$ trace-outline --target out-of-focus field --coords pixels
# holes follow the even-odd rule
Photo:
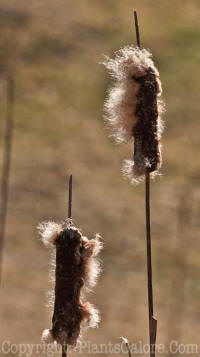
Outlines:
[[[50,287],[48,281],[49,253],[38,239],[36,228],[38,222],[52,218],[65,219],[67,206],[67,175],[74,173],[73,217],[76,224],[90,237],[97,231],[104,237],[105,249],[102,255],[103,272],[95,292],[88,297],[101,311],[102,319],[99,329],[88,331],[84,337],[94,343],[119,342],[119,336],[127,336],[133,344],[141,340],[148,343],[148,318],[146,276],[146,250],[144,216],[144,184],[133,188],[120,174],[123,158],[131,158],[132,144],[117,146],[108,137],[102,121],[102,109],[110,79],[100,63],[104,54],[110,55],[121,46],[135,43],[135,37],[132,11],[134,6],[138,10],[142,45],[151,49],[161,75],[166,106],[162,177],[152,182],[152,238],[155,315],[158,320],[157,343],[164,343],[172,339],[187,343],[199,343],[200,253],[199,228],[200,190],[200,46],[200,4],[198,0],[154,1],[148,0],[124,1],[60,0],[6,1],[0,0],[0,63],[2,76],[0,82],[0,158],[2,162],[6,107],[6,83],[4,79],[5,67],[13,70],[16,85],[15,106],[15,121],[8,216],[3,264],[3,282],[0,294],[1,317],[0,332],[1,341],[8,340],[14,343],[39,343],[42,330],[50,326],[51,315],[45,307],[46,301],[45,293]]]

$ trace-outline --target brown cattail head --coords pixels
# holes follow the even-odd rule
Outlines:
[[[161,83],[159,79],[159,74],[151,58],[151,54],[146,50],[127,46],[117,52],[114,59],[107,59],[104,63],[107,68],[115,80],[115,84],[109,93],[108,98],[105,104],[105,119],[108,123],[117,142],[125,142],[134,137],[134,162],[126,161],[125,174],[133,181],[140,180],[144,175],[146,171],[155,172],[161,167],[161,159],[160,140],[162,132],[161,114],[162,112],[162,104],[158,97],[162,94]]]
[[[88,302],[82,302],[82,293],[83,287],[91,287],[95,285],[100,269],[99,264],[96,257],[102,248],[102,244],[97,235],[95,239],[89,240],[81,234],[79,230],[71,225],[59,225],[52,222],[48,222],[39,226],[40,234],[45,245],[56,249],[55,287],[54,308],[52,323],[52,328],[43,332],[42,340],[47,343],[56,342],[62,345],[66,344],[75,345],[80,335],[82,326],[89,327],[96,327],[99,321],[99,315],[97,310]]]

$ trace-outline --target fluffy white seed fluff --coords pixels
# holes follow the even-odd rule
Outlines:
[[[97,328],[100,321],[100,316],[99,312],[91,303],[87,302],[87,308],[90,314],[90,316],[88,320],[83,321],[81,325],[81,329],[86,330],[84,329],[93,328]]]
[[[124,164],[122,168],[122,173],[125,179],[129,179],[132,185],[136,185],[143,181],[144,181],[145,176],[144,175],[138,176],[139,175],[135,174],[134,167],[134,161],[130,160],[124,160]],[[151,178],[153,179],[158,176],[161,176],[160,172],[157,170],[155,171],[150,173]]]
[[[38,225],[38,229],[41,239],[45,246],[50,247],[52,247],[54,244],[59,234],[62,230],[62,224],[56,223],[52,221],[47,221],[49,222],[44,222]]]
[[[89,322],[89,327],[94,328],[96,328],[98,325],[100,321],[100,315],[98,310],[91,304],[89,304],[90,306],[89,310],[90,309],[91,316]]]
[[[94,239],[95,243],[92,256],[95,257],[100,253],[103,248],[103,246],[102,237],[98,234],[96,234]]]
[[[41,340],[43,340],[41,341],[47,344],[50,344],[54,342],[54,339],[52,335],[50,330],[49,329],[45,329],[42,334]]]
[[[93,242],[93,251],[88,263],[87,268],[87,275],[86,284],[87,288],[91,289],[92,288],[96,285],[98,277],[101,271],[101,266],[99,261],[97,257],[100,252],[103,248],[103,244],[101,240],[100,241],[101,237],[97,234],[94,239],[90,240],[90,242]]]
[[[140,84],[133,80],[133,76],[140,77],[145,75],[149,67],[153,68],[158,80],[159,90],[160,95],[162,91],[159,79],[159,74],[153,63],[151,53],[144,49],[140,49],[137,47],[127,46],[116,52],[114,60],[107,57],[103,63],[110,73],[114,80],[114,84],[108,93],[108,97],[105,103],[105,112],[104,119],[108,124],[116,141],[119,142],[127,142],[133,135],[133,129],[137,119],[135,114],[136,104],[136,96],[140,86]],[[161,106],[159,106],[158,110],[161,110]]]
[[[127,338],[122,336],[121,337],[122,341],[126,344],[129,344],[129,342]]]

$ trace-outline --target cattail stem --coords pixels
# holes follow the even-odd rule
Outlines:
[[[145,178],[145,198],[146,220],[146,232],[147,254],[147,275],[148,295],[148,299],[149,321],[149,329],[150,351],[150,357],[155,357],[155,347],[157,327],[157,320],[154,319],[153,314],[153,299],[152,276],[152,270],[151,247],[151,232],[150,209],[150,172],[148,168],[146,169]],[[137,13],[138,12],[134,11],[134,16],[136,35],[137,46],[141,49],[140,36],[139,27]]]
[[[145,182],[146,189],[145,193],[145,197],[146,215],[146,230],[147,250],[147,264],[148,284],[148,293],[149,311],[149,321],[151,321],[151,316],[153,316],[153,300],[152,281],[152,271],[151,252],[151,236],[150,217],[150,174],[148,170],[146,171]]]
[[[68,206],[68,218],[71,219],[72,217],[72,196],[73,180],[72,175],[70,175],[69,184],[69,191]]]
[[[68,202],[68,219],[71,219],[72,217],[72,196],[73,182],[73,178],[71,174],[69,180],[69,185]],[[67,345],[63,345],[62,348],[62,357],[67,357]]]
[[[1,188],[2,200],[1,209],[0,232],[0,285],[2,281],[2,266],[3,252],[5,236],[6,221],[7,215],[8,198],[9,190],[9,181],[11,161],[12,142],[13,132],[14,105],[14,81],[10,75],[7,79],[7,111],[6,124],[4,140],[4,151],[3,158],[2,177]]]
[[[146,219],[146,232],[147,254],[147,267],[148,289],[148,298],[149,320],[149,327],[150,349],[150,356],[153,357],[155,356],[155,345],[156,339],[157,325],[157,321],[154,319],[153,314],[153,298],[152,277],[152,269],[151,248],[151,234],[150,213],[150,173],[148,169],[146,170],[145,181],[145,197]]]
[[[132,357],[131,352],[131,351],[128,339],[126,338],[122,338],[125,343],[127,349],[128,355],[128,357]]]
[[[62,348],[62,357],[67,357],[67,345],[63,345]]]

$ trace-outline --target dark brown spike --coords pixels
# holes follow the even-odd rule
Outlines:
[[[134,10],[134,17],[135,25],[136,37],[137,45],[140,49],[141,48],[140,39],[139,23],[138,22],[137,12],[138,11]]]
[[[68,206],[68,218],[71,219],[72,217],[72,195],[73,183],[73,179],[72,175],[70,175],[69,182],[69,191]]]

